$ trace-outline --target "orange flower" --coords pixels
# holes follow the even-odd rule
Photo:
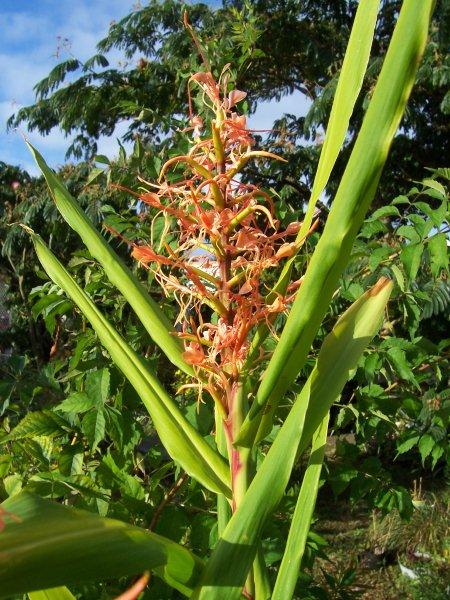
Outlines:
[[[200,344],[195,342],[189,342],[186,347],[186,349],[182,356],[183,356],[184,360],[190,364],[195,365],[201,365],[205,359],[205,355],[202,348]]]
[[[222,391],[237,378],[247,353],[250,330],[261,322],[269,323],[272,316],[285,310],[294,290],[290,288],[290,297],[280,295],[268,306],[265,297],[267,290],[261,285],[263,270],[278,266],[280,261],[293,255],[297,249],[296,243],[288,239],[297,234],[301,223],[292,223],[284,230],[280,230],[271,196],[256,186],[239,181],[238,173],[249,160],[270,160],[277,157],[265,151],[251,152],[253,141],[244,116],[235,112],[236,105],[245,98],[246,93],[239,90],[228,91],[228,73],[225,67],[218,84],[209,71],[194,74],[190,79],[202,88],[204,104],[214,112],[210,137],[199,138],[206,126],[202,118],[193,114],[190,96],[190,124],[194,133],[190,149],[185,155],[171,158],[163,165],[158,183],[146,183],[150,190],[136,195],[152,210],[166,217],[166,231],[179,242],[177,248],[165,243],[165,255],[155,252],[150,246],[133,244],[132,256],[145,265],[153,264],[157,279],[167,294],[173,294],[180,307],[177,321],[182,326],[179,334],[185,346],[184,359],[197,368],[201,386],[206,380],[213,395],[214,385]],[[184,173],[177,182],[166,178],[170,170],[179,165],[184,166]],[[208,319],[211,309],[217,313],[218,320]],[[199,261],[195,257],[208,255],[208,260]]]

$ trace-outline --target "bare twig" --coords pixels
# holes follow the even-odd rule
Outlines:
[[[162,500],[154,512],[149,526],[150,531],[154,530],[159,519],[163,511],[167,505],[173,498],[188,478],[188,475],[185,471],[178,479],[175,483],[164,496]]]

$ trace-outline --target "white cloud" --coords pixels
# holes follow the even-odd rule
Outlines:
[[[49,12],[41,11],[38,16],[34,12],[2,13],[0,8],[0,29],[2,33],[0,56],[0,75],[1,79],[0,100],[14,100],[22,104],[32,102],[34,98],[33,86],[41,79],[46,76],[54,66],[72,55],[83,60],[95,54],[97,42],[106,35],[113,16],[123,16],[133,4],[122,0],[98,1],[94,3],[80,0],[76,2],[63,2],[49,7]],[[67,45],[61,40],[68,39]]]
[[[43,151],[52,151],[65,152],[71,140],[71,138],[64,135],[62,131],[58,129],[53,129],[47,136],[43,136],[35,132],[27,132],[25,135],[28,140],[34,145],[38,146]]]
[[[0,41],[0,159],[25,166],[23,156],[23,140],[17,131],[6,134],[6,119],[22,106],[34,103],[34,85],[47,75],[54,66],[69,57],[70,53],[83,60],[95,54],[97,42],[106,35],[111,21],[124,16],[133,6],[132,0],[97,0],[93,3],[86,0],[71,1],[39,0],[39,11],[19,2],[14,12],[0,4],[0,30],[2,34]],[[63,163],[65,152],[71,141],[59,130],[55,129],[47,136],[41,136],[34,132],[25,132],[31,142],[49,155],[51,164]],[[100,141],[103,154],[117,153],[118,146],[115,138]],[[63,46],[64,37],[69,41],[67,48],[61,47],[57,57],[58,44]],[[113,61],[119,53],[112,52]]]
[[[27,150],[23,139],[19,139],[14,143],[10,143],[6,142],[1,144],[1,153],[0,160],[8,164],[20,167],[25,170],[31,175],[39,175],[39,170],[32,159],[30,154]]]
[[[10,115],[18,109],[18,105],[11,101],[5,100],[0,102],[0,133],[4,132],[6,126],[6,122]]]
[[[9,46],[24,43],[28,44],[30,39],[41,39],[48,30],[48,19],[41,15],[22,12],[16,13],[0,13],[0,29],[2,32],[2,43]]]
[[[0,100],[23,105],[31,102],[34,98],[33,86],[40,80],[47,75],[52,66],[47,62],[32,59],[28,61],[21,56],[15,55],[9,55],[4,53],[0,53],[0,83],[1,93]]]
[[[57,167],[63,164],[65,152],[70,142],[70,138],[65,138],[60,130],[54,130],[47,136],[43,136],[35,132],[29,132],[11,131],[10,133],[0,136],[1,160],[10,164],[18,165],[27,170],[30,174],[35,175],[40,174],[33,160],[25,143],[25,139],[32,143],[44,156],[51,167]]]

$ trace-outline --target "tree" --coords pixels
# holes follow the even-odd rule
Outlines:
[[[31,349],[31,356],[40,363],[48,361],[51,343],[42,321],[36,322],[33,316],[29,295],[32,289],[42,283],[42,277],[36,267],[35,253],[26,234],[20,224],[45,231],[51,237],[53,247],[57,248],[69,259],[80,247],[77,237],[67,230],[48,193],[42,178],[33,178],[19,168],[0,162],[0,282],[5,308],[11,308],[8,328],[0,329],[0,344],[7,348],[13,347],[16,353],[28,353]],[[98,185],[85,187],[90,168],[85,162],[75,166],[67,164],[61,171],[61,175],[73,193],[78,193],[82,204],[92,220],[97,223],[103,221],[103,206],[106,202],[118,209],[124,209],[125,195],[116,191],[109,190],[100,194]]]
[[[204,4],[189,5],[189,17],[205,46],[216,77],[227,62],[232,64],[237,88],[248,92],[248,109],[253,112],[261,101],[279,98],[294,91],[301,91],[314,102],[307,118],[287,117],[278,123],[271,139],[274,146],[288,155],[289,164],[262,174],[269,184],[288,184],[286,173],[290,174],[290,186],[285,194],[297,203],[306,198],[318,152],[307,140],[315,139],[326,124],[348,34],[357,4],[354,0],[260,0],[256,1],[224,0],[222,8],[214,10]],[[111,135],[119,122],[126,121],[130,124],[123,139],[128,140],[139,134],[146,143],[159,143],[172,127],[183,122],[187,113],[186,86],[188,75],[198,70],[200,61],[182,24],[182,14],[187,5],[179,0],[150,0],[147,6],[135,10],[110,27],[108,35],[98,43],[98,53],[83,63],[73,56],[56,66],[49,75],[35,86],[36,103],[20,110],[9,119],[9,127],[25,122],[30,129],[46,134],[54,127],[59,127],[68,135],[77,134],[67,152],[68,156],[92,158],[97,150],[96,141],[100,135]],[[441,157],[448,147],[450,96],[446,92],[449,82],[448,31],[449,1],[441,0],[435,12],[429,41],[412,96],[378,193],[379,198],[408,189],[410,180],[422,178],[424,167],[440,166]],[[360,102],[356,109],[346,149],[351,149],[354,134],[359,128],[400,4],[399,0],[383,0],[372,52],[372,57]],[[121,50],[125,60],[119,68],[111,68],[106,55],[113,48]],[[346,162],[348,152],[344,152],[329,187],[331,194]]]

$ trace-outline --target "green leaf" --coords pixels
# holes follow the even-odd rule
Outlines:
[[[377,16],[379,4],[379,0],[361,0],[358,6],[351,32],[335,93],[319,161],[307,210],[297,237],[297,241],[301,241],[306,237],[311,225],[317,201],[328,183],[329,178],[346,136],[350,119],[360,92],[369,58]],[[274,300],[278,292],[284,293],[289,281],[294,258],[286,263],[274,289],[267,299],[268,304]],[[258,329],[252,344],[247,361],[249,365],[258,353],[258,348],[267,335],[269,328],[262,324]]]
[[[318,491],[327,438],[329,413],[323,420],[314,436],[310,456],[297,501],[282,561],[278,573],[273,593],[272,600],[287,600],[293,597],[295,588],[300,571],[301,563],[305,548]]]
[[[406,381],[410,382],[414,385],[420,390],[420,386],[419,386],[413,373],[408,363],[405,352],[401,348],[397,347],[391,347],[386,353],[389,360],[394,369],[399,376]]]
[[[402,292],[405,292],[405,280],[402,272],[397,265],[393,264],[392,265],[388,265],[393,274],[399,287]]]
[[[443,232],[430,237],[428,244],[428,249],[430,254],[431,270],[432,274],[436,277],[440,274],[441,270],[447,270],[449,263],[447,236]]]
[[[144,499],[145,494],[141,483],[135,478],[122,469],[117,466],[112,456],[109,453],[103,458],[99,468],[99,473],[101,474],[109,480],[115,480],[120,487],[122,492],[127,496],[139,499]]]
[[[392,253],[392,248],[383,246],[374,249],[370,254],[368,263],[369,267],[372,272],[376,270],[380,263],[388,257]]]
[[[86,185],[90,185],[93,183],[105,172],[103,168],[96,167],[91,170],[91,171],[86,182]]]
[[[298,453],[304,451],[334,402],[338,397],[361,355],[380,325],[385,307],[393,286],[389,280],[383,278],[360,298],[341,316],[330,334],[325,338],[314,369],[294,403],[272,446],[265,457],[240,504],[228,523],[204,570],[199,587],[191,598],[198,600],[236,600],[240,598],[243,585],[256,553],[258,543],[265,524],[282,497],[291,475],[291,471]]]
[[[420,266],[421,258],[423,253],[424,247],[422,243],[417,243],[415,244],[411,243],[403,248],[400,254],[400,258],[404,266],[406,275],[407,275],[409,281],[413,281],[416,277],[418,270]]]
[[[409,216],[409,220],[413,223],[415,230],[416,230],[420,240],[422,240],[426,238],[432,228],[432,222],[428,219],[426,219],[419,215],[415,213],[411,213]]]
[[[433,179],[424,179],[422,182],[425,187],[431,188],[438,192],[444,200],[448,196],[446,195],[446,191],[443,185],[437,181]]]
[[[404,487],[390,489],[379,494],[375,501],[375,505],[383,510],[387,513],[392,511],[393,509],[397,509],[401,517],[404,518],[409,519],[413,511],[413,506],[411,496]]]
[[[380,358],[378,352],[372,352],[366,356],[364,363],[364,367],[365,377],[368,383],[372,383],[375,377],[375,373],[376,373],[380,365]]]
[[[330,478],[330,484],[334,494],[339,495],[348,487],[350,483],[358,477],[361,473],[356,468],[352,466],[347,464],[343,464],[342,466],[338,466],[335,468],[335,472],[332,478]]]
[[[99,443],[104,439],[105,433],[105,417],[102,409],[94,409],[87,413],[83,418],[81,425],[82,430],[86,437],[92,452],[96,449]]]
[[[403,204],[410,204],[410,201],[407,196],[403,195],[400,195],[398,196],[392,200],[392,204],[394,205]]]
[[[432,436],[428,434],[424,434],[420,439],[418,443],[418,446],[422,461],[422,465],[423,464],[432,451],[433,447],[437,444]]]
[[[69,295],[89,321],[113,360],[140,396],[150,415],[161,440],[170,455],[192,476],[210,490],[230,496],[229,469],[222,457],[218,454],[185,418],[146,363],[138,356],[106,319],[87,295],[58,261],[39,236],[29,230],[38,258],[51,279]]]
[[[95,157],[94,155],[93,161],[96,162],[107,165],[110,165],[110,161],[108,157],[105,155],[96,155]]]
[[[61,300],[50,305],[43,313],[44,321],[47,329],[51,335],[54,335],[55,330],[57,324],[56,317],[65,314],[73,312],[73,307],[72,303],[64,299]]]
[[[444,449],[443,447],[436,444],[433,449],[431,454],[432,458],[432,469],[434,469],[436,465],[438,460],[442,457],[444,453]]]
[[[8,473],[12,463],[12,456],[10,455],[0,455],[0,478],[3,479],[7,474]]]
[[[34,446],[36,451],[35,453],[39,458],[40,461],[47,463],[49,463],[52,455],[53,449],[53,441],[52,437],[46,436],[36,436],[29,444]]]
[[[45,317],[45,312],[48,307],[63,302],[67,302],[66,298],[65,298],[60,295],[55,293],[51,293],[46,295],[42,297],[33,305],[32,310],[33,317],[36,319],[42,313]]]
[[[21,491],[22,487],[22,477],[18,474],[14,474],[9,476],[8,476],[3,479],[3,485],[8,496],[13,496],[17,494]]]
[[[61,474],[68,476],[75,475],[81,475],[83,472],[84,453],[82,445],[71,445],[69,446],[64,446],[58,456],[58,464]]]
[[[369,221],[385,218],[390,216],[394,216],[399,217],[400,213],[396,206],[393,205],[389,206],[384,206],[374,211],[370,216],[368,220]]]
[[[65,507],[51,501],[43,500],[25,491],[4,502],[2,506],[9,514],[4,517],[6,525],[0,537],[0,597],[5,598],[22,593],[65,585],[70,585],[140,574],[146,570],[151,570],[185,595],[189,595],[202,567],[201,561],[177,544],[157,535],[119,521],[100,517],[94,514]]]
[[[3,443],[38,436],[53,436],[64,432],[61,426],[61,422],[55,414],[48,410],[47,410],[28,413],[10,433],[0,441]]]
[[[76,600],[69,590],[65,587],[57,587],[59,588],[54,588],[32,592],[31,591],[28,595],[29,600]]]
[[[86,394],[96,401],[97,406],[102,406],[106,401],[109,395],[110,377],[110,373],[108,369],[104,368],[103,369],[92,371],[86,376],[85,387]]]
[[[259,600],[270,600],[272,596],[270,580],[268,570],[266,566],[264,553],[261,544],[259,544],[255,560],[253,564],[253,573],[255,588],[255,597]]]
[[[370,54],[379,5],[379,0],[360,0],[356,13],[336,90],[319,161],[307,210],[298,238],[303,239],[310,228],[316,204],[327,183],[346,136],[351,116],[362,86]]]
[[[184,360],[182,356],[183,349],[179,339],[173,335],[172,326],[158,305],[148,294],[142,285],[100,234],[70,194],[56,174],[50,169],[41,155],[28,141],[27,144],[46,180],[58,209],[70,227],[77,232],[89,250],[91,254],[102,266],[109,280],[123,295],[132,307],[150,336],[172,362],[187,374],[193,374],[192,368]]]
[[[59,411],[67,413],[74,413],[79,414],[87,411],[92,408],[96,404],[94,399],[89,396],[84,392],[76,392],[67,398],[54,408]]]
[[[414,207],[418,208],[426,215],[430,218],[434,226],[439,229],[445,220],[446,215],[448,208],[448,204],[446,200],[442,200],[441,204],[437,209],[433,209],[429,203],[418,201],[414,202]]]
[[[421,241],[420,236],[415,227],[411,225],[401,225],[396,231],[397,236],[400,236],[414,243],[418,243]]]
[[[341,274],[347,263],[358,231],[377,188],[378,183],[391,143],[399,124],[415,79],[417,68],[426,43],[428,28],[434,4],[433,0],[424,0],[418,4],[413,0],[404,1],[374,93],[331,208],[324,230],[317,245],[275,351],[266,370],[255,399],[241,429],[238,442],[247,446],[262,439],[270,432],[276,407],[304,364],[313,340],[327,310]]]
[[[400,443],[397,442],[397,450],[398,454],[402,454],[407,452],[413,448],[416,445],[420,438],[420,435],[414,435],[405,440]]]

